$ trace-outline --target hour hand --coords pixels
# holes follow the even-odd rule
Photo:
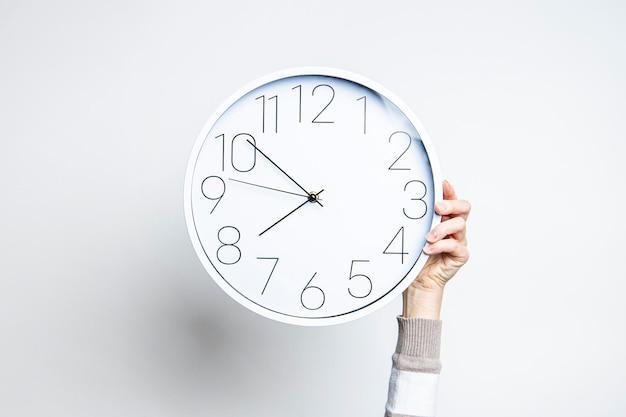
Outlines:
[[[316,193],[309,193],[306,200],[304,202],[288,213],[260,233],[259,236],[263,235],[265,233],[272,228],[289,216],[302,207],[308,203],[316,202],[321,205],[319,195],[325,190],[321,190]]]

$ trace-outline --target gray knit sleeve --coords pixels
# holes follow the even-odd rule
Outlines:
[[[398,327],[399,325],[398,338],[395,354],[393,356],[393,366],[397,369],[415,372],[439,373],[441,368],[440,359],[441,329],[442,322],[438,320],[422,319],[414,319],[398,317]]]
[[[441,367],[440,358],[441,330],[441,321],[437,320],[398,317],[398,339],[395,352],[392,357],[392,369],[389,386],[388,400],[386,406],[386,417],[429,417],[435,415],[435,407],[438,379]]]

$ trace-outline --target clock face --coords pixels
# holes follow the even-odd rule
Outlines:
[[[188,165],[185,186],[185,213],[190,236],[199,257],[209,274],[221,288],[239,303],[260,314],[279,321],[303,325],[327,325],[353,320],[378,309],[397,296],[412,282],[426,260],[422,250],[426,234],[440,218],[434,213],[434,202],[442,197],[441,182],[432,146],[421,124],[398,99],[382,87],[362,77],[348,72],[323,68],[303,68],[272,74],[242,89],[223,104],[208,121],[195,143]]]

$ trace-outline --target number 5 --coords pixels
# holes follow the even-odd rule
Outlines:
[[[358,284],[356,285],[358,289],[353,292],[349,286],[348,291],[351,296],[357,298],[364,298],[371,294],[372,288],[372,282],[370,278],[365,275],[361,274],[353,274],[354,264],[356,262],[369,262],[369,260],[352,260],[351,263],[349,280],[351,281],[355,278],[357,278],[364,282],[363,279],[366,279],[365,289],[363,284]]]

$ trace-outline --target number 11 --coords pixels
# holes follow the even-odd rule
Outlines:
[[[266,106],[266,99],[265,95],[262,95],[258,97],[254,100],[262,99],[262,132],[265,133]],[[274,110],[275,118],[274,123],[275,121],[275,133],[277,133],[278,110],[278,96],[276,95],[267,99],[267,101],[274,100],[275,100],[275,106]]]

